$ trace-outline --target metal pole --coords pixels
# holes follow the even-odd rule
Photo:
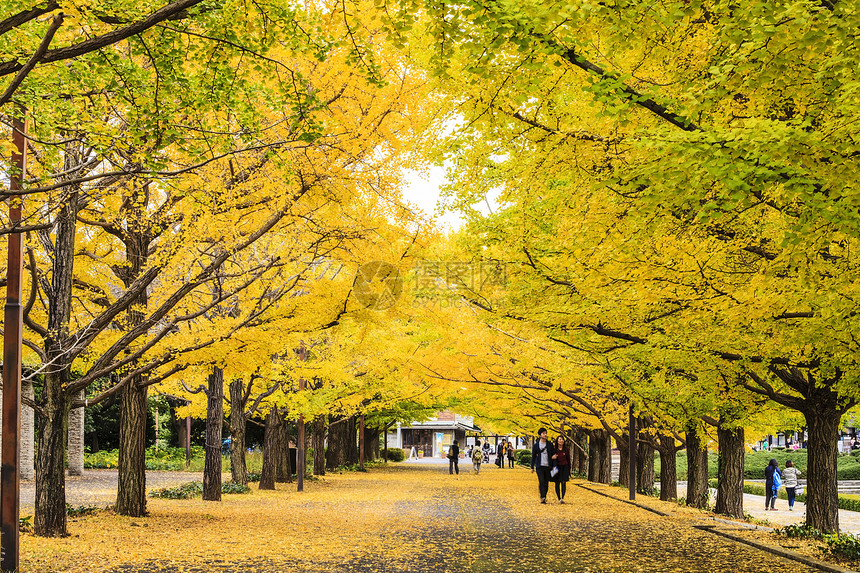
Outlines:
[[[297,492],[303,492],[303,479],[306,471],[305,424],[303,414],[300,414],[297,423],[297,461],[296,465],[297,475]],[[307,357],[307,352],[303,342],[301,343],[299,351],[299,358],[303,363]],[[303,377],[299,377],[299,391],[305,390],[305,381]]]
[[[5,572],[17,572],[19,568],[19,521],[20,517],[19,478],[20,457],[19,444],[21,413],[22,337],[23,307],[21,302],[22,288],[21,282],[23,250],[22,234],[18,232],[9,233],[6,299],[4,321],[3,398],[2,407],[2,446],[0,474],[0,568]],[[10,191],[14,192],[22,189],[26,166],[26,116],[22,113],[23,119],[13,119],[13,141],[15,148],[11,158]],[[9,199],[9,214],[10,226],[14,227],[21,221],[23,196],[11,195]]]
[[[628,444],[628,472],[629,500],[635,500],[636,490],[636,468],[637,462],[636,458],[637,454],[636,441],[637,432],[636,431],[636,421],[632,404],[629,406],[629,427],[628,431],[629,435]]]

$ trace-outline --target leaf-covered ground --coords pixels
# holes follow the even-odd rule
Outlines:
[[[527,469],[501,470],[489,467],[477,476],[465,471],[452,477],[442,467],[397,465],[368,472],[325,476],[323,481],[306,482],[303,494],[295,493],[295,484],[278,484],[278,491],[225,496],[223,502],[149,500],[150,517],[133,519],[104,512],[70,521],[70,538],[44,539],[28,535],[22,536],[22,567],[24,571],[115,572],[279,572],[283,571],[392,573],[399,572],[608,572],[727,571],[753,573],[790,567],[793,573],[811,571],[807,567],[693,528],[693,518],[662,517],[570,484],[566,505],[538,503],[537,480]]]

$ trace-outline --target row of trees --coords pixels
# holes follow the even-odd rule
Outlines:
[[[763,423],[806,427],[809,433],[807,524],[824,531],[837,531],[836,443],[841,417],[858,403],[857,248],[859,235],[856,181],[860,151],[855,132],[858,51],[852,32],[859,18],[846,3],[754,1],[739,7],[706,2],[624,3],[488,2],[477,0],[442,5],[405,1],[392,29],[420,29],[435,48],[430,66],[450,108],[437,157],[450,165],[449,204],[471,215],[469,226],[454,239],[455,257],[505,266],[507,286],[493,298],[460,285],[460,291],[482,315],[488,347],[464,369],[439,375],[530,397],[533,413],[595,432],[611,432],[623,446],[626,411],[632,406],[651,435],[639,434],[638,443],[670,457],[684,443],[693,457],[701,455],[705,426],[717,429],[720,457],[719,511],[740,516],[744,429]],[[486,215],[474,207],[488,198],[498,208]],[[420,7],[429,15],[426,22],[413,17]]]
[[[249,418],[265,417],[269,452],[284,451],[286,419],[308,421],[316,455],[326,434],[332,457],[354,443],[339,434],[359,415],[377,429],[397,420],[412,420],[451,398],[498,427],[530,434],[539,423],[564,431],[585,451],[593,479],[608,480],[608,444],[636,439],[643,461],[656,449],[664,457],[661,495],[672,498],[674,455],[686,446],[691,468],[688,500],[701,505],[706,491],[702,470],[709,428],[716,432],[721,457],[717,511],[741,516],[744,429],[801,418],[810,435],[807,521],[822,531],[838,530],[834,443],[841,416],[860,400],[857,363],[858,203],[854,187],[859,151],[854,135],[858,15],[837,4],[752,2],[745,10],[688,0],[660,4],[559,4],[543,1],[383,2],[211,4],[182,0],[158,6],[134,2],[92,10],[60,2],[24,6],[0,22],[0,74],[11,78],[1,101],[6,122],[24,107],[31,118],[25,221],[2,232],[26,232],[25,342],[38,429],[36,533],[65,534],[64,460],[69,413],[118,395],[121,403],[118,511],[132,516],[145,513],[144,437],[148,388],[188,399],[184,413],[209,419],[207,455],[215,477],[223,406],[230,418],[234,479],[243,481],[243,432]],[[418,151],[450,166],[449,204],[471,218],[467,228],[443,241],[398,196],[403,168],[413,166]],[[267,456],[264,486],[284,470],[283,456]],[[623,432],[631,407],[640,421],[636,437]],[[653,483],[653,465],[640,467],[640,489]],[[496,208],[482,215],[473,205],[489,197]],[[218,497],[213,478],[206,478],[207,497]]]

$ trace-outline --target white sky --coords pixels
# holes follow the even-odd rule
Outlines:
[[[409,169],[406,173],[407,184],[403,192],[404,198],[415,205],[424,212],[427,216],[435,218],[444,229],[451,230],[456,230],[464,224],[464,220],[456,213],[447,212],[443,215],[439,215],[438,203],[440,192],[440,187],[446,183],[444,167],[432,166],[427,169],[426,175]]]

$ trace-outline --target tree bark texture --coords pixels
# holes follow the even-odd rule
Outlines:
[[[39,416],[39,447],[37,451],[36,464],[35,510],[34,527],[36,534],[42,536],[63,536],[67,535],[66,522],[65,471],[66,429],[70,398],[61,388],[65,377],[63,372],[50,372],[46,374],[42,405],[47,416]]]
[[[588,447],[588,468],[587,477],[588,481],[594,482],[598,482],[599,466],[599,457],[597,440],[594,435],[593,431],[589,432]]]
[[[145,445],[147,414],[147,387],[138,385],[143,380],[138,376],[134,376],[125,386],[122,391],[121,402],[120,431],[116,512],[122,515],[137,517],[145,516],[146,510],[145,482],[146,478],[145,457]]]
[[[357,463],[357,450],[355,442],[355,425],[354,418],[342,418],[330,421],[328,436],[328,445],[326,453],[326,468],[332,470],[338,467],[352,463]]]
[[[48,334],[44,340],[46,362],[52,366],[46,370],[41,401],[41,406],[45,414],[38,419],[39,439],[36,462],[36,481],[34,530],[38,536],[63,536],[67,535],[65,484],[65,464],[68,417],[71,398],[65,387],[71,380],[70,372],[71,363],[66,354],[68,329],[71,312],[76,217],[78,209],[78,192],[72,192],[64,203],[57,217],[50,290],[48,294]]]
[[[580,475],[586,475],[588,471],[588,453],[589,449],[588,444],[588,434],[581,428],[576,431],[576,440],[580,447],[575,449],[576,451],[576,466]]]
[[[822,532],[835,533],[839,531],[838,508],[838,497],[836,473],[837,447],[841,415],[835,408],[835,399],[831,405],[823,400],[818,404],[813,404],[804,412],[808,433],[808,449],[806,502],[806,524]]]
[[[68,432],[68,476],[79,476],[83,475],[84,469],[84,429],[85,411],[83,407],[71,409],[69,413]],[[80,391],[75,398],[80,400],[84,399],[85,395],[84,391]]]
[[[637,444],[637,492],[646,495],[650,495],[654,492],[655,486],[655,470],[654,465],[655,453],[655,449],[644,433],[640,433],[640,438]]]
[[[20,458],[20,462],[19,475],[21,480],[32,481],[35,477],[35,421],[34,410],[28,405],[22,404],[21,415]],[[34,390],[32,380],[22,380],[22,387],[21,389],[22,397],[34,400]]]
[[[266,418],[263,449],[263,458],[261,474],[259,485],[259,490],[275,490],[276,461],[280,431],[279,427],[281,420],[279,411],[277,407],[272,407]]]
[[[245,453],[246,449],[246,424],[244,394],[244,385],[241,379],[233,379],[229,388],[231,409],[229,418],[230,436],[231,479],[235,483],[247,485],[247,469]]]
[[[221,484],[222,462],[221,450],[222,442],[223,410],[223,390],[224,386],[223,371],[220,367],[215,366],[208,378],[206,432],[206,441],[204,457],[203,490],[203,500],[210,501],[221,501]]]
[[[718,429],[718,487],[715,512],[737,518],[743,518],[743,489],[744,467],[744,430],[740,428],[733,428],[727,429],[721,426]]]
[[[290,456],[290,441],[289,422],[284,420],[282,415],[282,419],[278,427],[279,434],[278,438],[275,481],[279,483],[292,483],[292,472]],[[286,414],[285,410],[282,414]]]
[[[595,430],[597,437],[597,452],[598,456],[597,473],[597,482],[607,484],[611,483],[611,437],[608,431],[604,430]]]
[[[326,464],[325,455],[325,443],[326,425],[324,416],[320,416],[313,422],[312,429],[313,465],[313,475],[325,475]]]
[[[661,462],[660,479],[660,498],[663,502],[677,499],[677,468],[676,464],[677,452],[675,448],[675,439],[670,436],[660,435],[660,450],[659,450]]]
[[[621,486],[627,487],[629,483],[629,434],[625,431],[622,435],[622,439],[617,441],[617,446],[619,450],[620,457],[619,470],[619,476],[618,481]]]
[[[365,426],[365,436],[364,440],[365,446],[365,461],[374,461],[380,458],[380,428],[373,428]]]
[[[691,421],[688,425],[685,436],[687,447],[686,453],[688,466],[686,503],[689,506],[701,509],[707,509],[709,501],[708,472],[708,452],[703,438],[703,429],[700,422]]]

